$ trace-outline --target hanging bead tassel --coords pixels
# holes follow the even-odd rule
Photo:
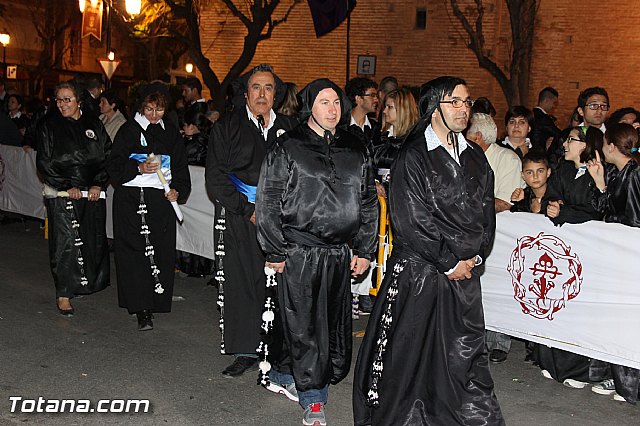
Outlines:
[[[147,207],[144,198],[144,192],[143,188],[140,188],[140,200],[137,212],[141,217],[141,228],[140,235],[144,236],[145,244],[145,256],[149,258],[151,274],[154,280],[154,292],[158,294],[163,294],[165,290],[159,280],[160,271],[156,266],[154,258],[155,251],[153,246],[150,241],[150,231],[146,221]]]
[[[74,234],[74,246],[78,248],[77,257],[77,262],[79,266],[80,272],[80,284],[83,286],[88,286],[88,280],[84,268],[84,260],[81,247],[84,245],[79,234],[79,229],[80,225],[76,217],[74,206],[71,200],[66,201],[65,209],[68,210],[71,215],[71,227]]]
[[[374,407],[379,407],[378,383],[382,380],[383,364],[383,359],[388,339],[388,335],[393,322],[392,312],[398,292],[398,286],[397,282],[399,274],[402,272],[407,262],[406,259],[401,259],[395,264],[385,302],[385,308],[382,316],[380,320],[381,330],[379,337],[376,343],[376,348],[374,361],[371,370],[372,383],[367,395],[367,405]]]
[[[269,376],[269,372],[271,368],[271,364],[268,360],[269,350],[269,342],[272,338],[273,324],[276,313],[277,288],[276,274],[275,270],[269,267],[265,267],[266,283],[266,298],[262,315],[261,336],[261,341],[256,351],[260,355],[262,355],[262,359],[259,365],[259,371],[258,384],[267,387],[270,383]]]
[[[359,319],[359,312],[360,314],[359,307],[359,295],[355,294],[352,294],[351,307],[352,305],[352,319],[355,320]]]
[[[224,245],[224,232],[226,229],[226,216],[225,209],[218,202],[217,206],[220,206],[220,214],[218,219],[217,219],[214,227],[217,232],[216,250],[215,252],[216,272],[215,279],[218,283],[218,294],[217,305],[220,313],[219,326],[221,337],[221,341],[220,346],[222,354],[225,354],[224,327],[224,304],[225,300],[224,295],[224,284],[225,280],[224,269],[225,243]]]

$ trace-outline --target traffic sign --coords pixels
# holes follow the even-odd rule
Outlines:
[[[98,61],[104,73],[108,80],[110,80],[112,76],[115,72],[117,68],[121,61],[120,60],[98,59]]]

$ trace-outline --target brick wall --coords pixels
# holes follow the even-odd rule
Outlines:
[[[637,0],[617,0],[615,7],[597,0],[582,0],[579,5],[569,0],[541,0],[538,12],[532,63],[528,106],[534,106],[540,89],[548,85],[556,87],[560,93],[560,103],[556,114],[561,124],[565,124],[581,90],[592,85],[602,85],[609,91],[613,109],[628,105],[640,107],[640,94],[636,94],[637,79],[636,72],[640,59],[634,52],[640,41],[640,13],[637,8]],[[467,47],[462,28],[450,11],[447,0],[359,0],[351,18],[351,77],[355,76],[358,55],[375,55],[377,59],[376,73],[373,78],[379,81],[384,75],[396,75],[402,84],[419,85],[440,75],[455,75],[467,79],[473,97],[486,96],[493,101],[498,111],[499,128],[507,105],[495,79],[479,66],[474,55]],[[283,80],[295,82],[301,86],[318,77],[329,77],[342,86],[345,82],[346,22],[331,33],[319,39],[315,37],[311,17],[305,1],[296,7],[286,23],[276,29],[271,39],[260,44],[252,64],[271,63]],[[217,74],[224,75],[236,58],[244,36],[243,26],[223,8],[213,6],[202,15],[202,42]],[[497,64],[504,67],[509,58],[510,29],[505,0],[485,0],[485,15],[484,28],[486,44]],[[418,6],[428,11],[426,30],[415,30],[415,13]],[[290,3],[284,0],[279,9],[283,9]]]

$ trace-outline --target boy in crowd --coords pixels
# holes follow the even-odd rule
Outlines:
[[[535,151],[530,151],[522,158],[522,176],[527,186],[525,189],[517,188],[513,193],[511,197],[512,206],[510,211],[515,212],[520,212],[541,213],[541,202],[542,198],[545,194],[547,186],[547,181],[550,176],[551,172],[547,158],[543,153]]]

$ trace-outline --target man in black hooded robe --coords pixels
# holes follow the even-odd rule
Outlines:
[[[375,254],[378,213],[374,174],[366,148],[357,137],[337,126],[342,116],[349,116],[348,102],[340,89],[331,80],[321,79],[313,82],[300,92],[303,123],[277,140],[263,164],[259,180],[256,207],[258,238],[266,256],[266,266],[277,271],[277,285],[280,316],[274,323],[284,337],[284,349],[276,357],[267,388],[277,393],[285,393],[290,399],[297,400],[305,410],[303,424],[325,424],[324,407],[328,397],[328,384],[338,384],[349,373],[352,351],[350,270],[355,276],[365,272]]]
[[[254,211],[256,190],[261,165],[269,147],[278,136],[294,126],[288,117],[273,112],[273,105],[283,99],[286,87],[276,75],[271,67],[263,64],[254,68],[234,83],[234,109],[214,125],[210,136],[205,176],[207,192],[216,202],[216,261],[219,290],[218,304],[221,311],[222,353],[234,354],[234,362],[221,373],[226,377],[241,376],[246,370],[257,370],[257,359],[256,350],[259,343],[261,314],[265,291],[264,257],[257,242]]]
[[[392,171],[389,193],[391,220],[394,231],[394,247],[360,351],[355,371],[353,400],[355,425],[503,425],[504,421],[494,391],[488,364],[479,274],[476,266],[488,252],[494,236],[495,220],[492,171],[481,148],[459,134],[466,128],[472,103],[465,81],[454,77],[441,77],[423,85],[420,104],[422,118],[406,138]]]

